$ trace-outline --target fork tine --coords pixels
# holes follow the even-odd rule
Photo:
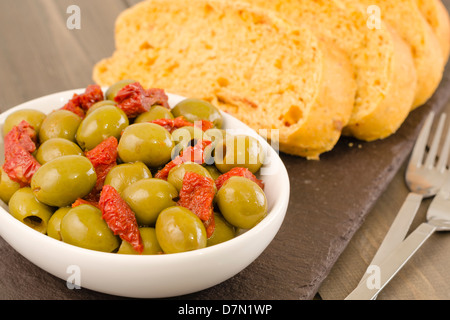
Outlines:
[[[437,169],[444,173],[447,168],[447,164],[449,160],[450,150],[450,127],[447,132],[447,135],[446,140],[441,153],[439,157],[439,161],[437,167]]]
[[[431,112],[428,117],[425,123],[415,144],[412,154],[410,162],[410,164],[419,167],[421,166],[427,144],[433,121],[435,114],[434,112]]]
[[[429,151],[425,164],[425,167],[430,169],[434,167],[435,162],[440,143],[442,136],[443,131],[446,118],[446,114],[442,114],[439,120],[438,126],[435,133],[430,150]]]

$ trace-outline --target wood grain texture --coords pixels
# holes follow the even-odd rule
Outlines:
[[[350,139],[342,138],[335,150],[325,155],[318,163],[281,154],[290,175],[291,189],[291,199],[285,221],[275,239],[265,252],[249,267],[234,277],[212,288],[175,299],[216,299],[220,300],[257,299],[277,299],[284,300],[313,299],[320,287],[324,298],[337,298],[346,294],[327,291],[339,285],[349,291],[354,284],[345,280],[337,283],[327,282],[321,286],[345,248],[357,254],[349,256],[346,251],[343,257],[349,257],[350,262],[340,259],[329,279],[358,273],[351,279],[358,279],[383,233],[381,229],[368,226],[369,236],[353,237],[362,224],[368,225],[372,216],[380,226],[387,227],[390,222],[380,214],[369,214],[376,203],[391,215],[397,210],[405,191],[396,182],[398,171],[407,158],[426,114],[432,109],[440,111],[450,96],[450,73],[447,69],[446,75],[437,93],[427,105],[413,112],[397,134],[385,140],[372,143],[363,143]],[[0,110],[4,111],[28,100],[55,92],[84,87],[92,83],[91,75],[94,64],[102,58],[110,56],[114,49],[114,21],[121,11],[139,1],[135,0],[1,0],[0,5],[0,86],[2,90],[0,97]],[[79,290],[67,290],[65,283],[33,265],[21,256],[8,244],[0,238],[0,299],[106,299],[117,298],[83,289]],[[69,16],[66,12],[67,7],[75,3],[81,8],[81,30],[70,30],[65,26]],[[444,285],[420,283],[420,288],[431,291],[448,290]],[[446,247],[441,242],[440,247],[433,247],[436,255]],[[389,197],[379,198],[389,185]],[[442,268],[435,268],[443,279],[446,274]],[[411,279],[409,286],[417,283]],[[423,263],[428,264],[426,259],[419,260]],[[342,273],[334,273],[341,268]]]
[[[0,49],[0,84],[3,89],[0,98],[0,107],[2,111],[31,99],[68,89],[85,87],[92,82],[91,69],[96,62],[109,54],[114,48],[114,38],[113,29],[116,16],[126,8],[126,3],[119,1],[102,0],[90,1],[86,0],[76,1],[81,10],[81,30],[69,30],[65,24],[70,15],[66,13],[67,9],[75,1],[67,0],[50,1],[44,0],[23,0],[19,1],[5,0],[0,3],[1,44]]]

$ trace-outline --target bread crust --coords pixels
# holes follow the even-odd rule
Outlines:
[[[374,5],[378,6],[381,11],[381,17],[385,22],[393,27],[404,41],[410,46],[416,68],[417,78],[416,95],[411,110],[413,110],[426,103],[436,90],[442,79],[444,70],[445,62],[438,39],[420,11],[416,0],[336,0],[344,6],[350,6],[356,3],[360,5],[362,12],[366,12],[368,7]]]
[[[397,35],[396,31],[392,29],[390,33],[393,45],[392,56],[386,71],[389,80],[385,89],[383,96],[378,105],[371,113],[356,119],[351,119],[349,124],[344,130],[344,134],[348,134],[365,141],[373,141],[386,138],[395,133],[403,123],[409,114],[415,98],[417,78],[416,70],[409,46]],[[387,25],[386,28],[391,28]]]
[[[447,61],[450,53],[450,20],[448,11],[440,0],[417,0],[418,5],[420,10],[425,18],[432,29],[437,38],[443,53],[444,60]]]
[[[416,68],[418,77],[416,97],[411,110],[413,110],[425,104],[432,96],[438,87],[443,77],[445,62],[439,42],[428,23],[424,22],[424,37],[426,45],[424,48],[423,55],[417,56],[416,63]]]
[[[346,54],[329,42],[322,39],[320,43],[323,55],[323,63],[320,89],[317,93],[316,101],[311,108],[311,112],[303,122],[301,126],[293,130],[280,131],[280,150],[288,154],[295,155],[299,155],[310,160],[319,160],[320,155],[326,150],[330,151],[340,138],[343,128],[347,125],[353,109],[356,86],[353,76],[353,68]],[[339,106],[340,112],[331,111]],[[331,112],[335,113],[332,118],[328,117]],[[329,119],[323,123],[322,119]]]

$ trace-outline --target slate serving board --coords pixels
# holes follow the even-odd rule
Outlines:
[[[307,161],[303,159],[281,154],[290,176],[291,190],[291,198],[285,220],[276,238],[262,255],[246,269],[234,277],[212,288],[173,299],[206,300],[272,299],[279,300],[313,299],[323,281],[357,229],[361,226],[365,217],[401,166],[408,157],[426,115],[432,110],[439,112],[450,98],[450,71],[448,67],[439,89],[427,104],[411,113],[407,120],[398,132],[386,140],[369,143],[364,143],[348,138],[342,138],[334,150],[322,156],[321,161]],[[65,282],[43,271],[25,259],[0,238],[0,299],[114,299],[119,298],[84,289],[76,290],[68,290]],[[124,3],[116,1],[114,14],[123,7]],[[72,76],[76,79],[86,79],[85,74],[79,75],[75,72]],[[82,66],[87,68],[91,67],[88,58]],[[102,12],[98,10],[95,14],[108,14],[108,9]],[[94,52],[95,48],[91,48],[81,45],[86,50]],[[112,14],[106,18],[111,22],[115,18]],[[73,70],[79,70],[79,66],[67,66]],[[51,10],[57,10],[57,5],[47,1],[52,4]],[[21,58],[9,53],[12,60]],[[33,7],[28,7],[29,13],[33,14]],[[109,0],[110,8],[115,2]],[[0,80],[5,81],[5,76],[0,76]],[[60,91],[55,88],[53,92]]]

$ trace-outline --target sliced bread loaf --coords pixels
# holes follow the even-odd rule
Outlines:
[[[443,4],[440,0],[417,0],[418,5],[420,10],[436,36],[442,49],[444,60],[447,61],[450,53],[450,23],[449,14],[447,10]]]
[[[366,13],[369,20],[371,12],[368,13],[368,8],[376,5],[380,10],[381,19],[392,26],[405,41],[409,44],[414,60],[418,78],[416,94],[412,110],[425,103],[433,94],[437,88],[442,78],[443,74],[445,61],[442,52],[438,39],[420,11],[416,0],[335,0],[343,6],[352,6],[356,3],[360,5],[362,12]]]
[[[116,50],[112,57],[99,62],[94,69],[93,77],[96,82],[106,86],[124,78],[131,78],[141,82],[143,86],[165,88],[167,92],[209,100],[256,130],[268,129],[268,139],[271,135],[271,129],[279,129],[279,147],[282,152],[318,160],[320,154],[331,150],[339,139],[343,128],[347,125],[353,109],[356,86],[351,65],[345,54],[331,44],[321,40],[307,28],[286,22],[273,13],[266,10],[251,8],[248,4],[217,0],[146,0],[123,12],[116,22]]]
[[[344,9],[332,0],[244,0],[250,4],[277,11],[295,23],[308,25],[319,37],[329,39],[347,54],[352,63],[357,83],[357,90],[355,104],[351,118],[344,132],[359,139],[369,141],[385,138],[396,132],[410,112],[416,91],[415,84],[416,74],[411,52],[403,40],[384,23],[380,24],[380,29],[368,28],[366,15],[355,9],[349,8]]]

